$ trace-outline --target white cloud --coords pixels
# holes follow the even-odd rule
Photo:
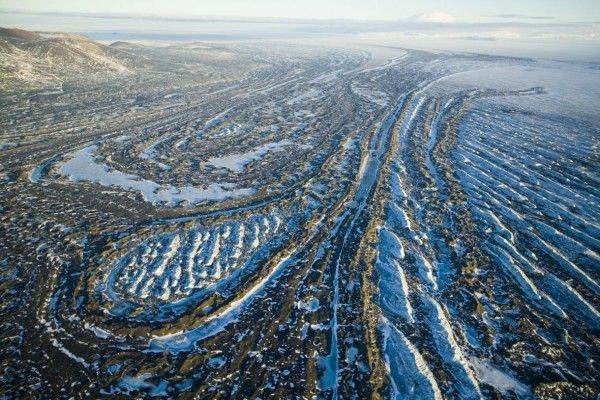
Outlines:
[[[446,13],[442,12],[433,12],[431,13],[422,13],[411,16],[409,20],[413,21],[431,23],[450,23],[455,22],[455,18]]]

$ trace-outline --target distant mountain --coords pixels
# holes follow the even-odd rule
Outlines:
[[[75,34],[34,32],[18,29],[0,28],[0,91],[8,92],[42,88],[59,88],[64,80],[82,74],[118,74],[127,73],[131,67],[135,65],[135,57],[121,49],[100,44],[84,36]]]
[[[134,43],[123,41],[118,41],[111,43],[109,46],[112,48],[116,48],[129,49],[142,47],[139,45]]]
[[[0,28],[0,38],[12,39],[31,40],[40,39],[41,36],[34,32],[24,30],[15,28]]]

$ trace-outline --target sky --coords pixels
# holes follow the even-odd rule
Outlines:
[[[600,22],[600,0],[455,0],[451,1],[429,0],[237,0],[106,0],[99,1],[73,0],[0,0],[0,8],[16,8],[34,11],[53,12],[120,13],[137,13],[178,16],[218,16],[328,19],[379,20],[398,20],[421,14],[434,19],[438,17],[443,21],[478,22],[511,20],[516,21]]]
[[[476,52],[501,55],[600,62],[600,0],[386,0],[100,0],[96,1],[42,0],[0,0],[0,26],[40,31],[60,31],[82,33],[94,39],[108,42],[120,40],[269,40],[340,39],[414,48]]]

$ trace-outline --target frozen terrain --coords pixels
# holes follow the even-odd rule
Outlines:
[[[0,398],[136,398],[499,399],[596,399],[600,394],[600,121],[600,70],[597,65],[421,51],[366,45],[323,46],[278,43],[183,43],[158,46],[120,42],[102,46],[82,36],[3,30],[0,39],[2,85],[0,89]]]

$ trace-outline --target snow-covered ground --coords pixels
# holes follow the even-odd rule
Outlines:
[[[253,194],[255,189],[236,189],[231,187],[234,185],[212,183],[203,188],[185,186],[181,187],[175,187],[171,185],[161,185],[155,182],[143,179],[138,176],[111,169],[104,164],[97,162],[94,156],[97,146],[90,145],[67,156],[67,160],[61,164],[58,170],[60,174],[74,182],[85,181],[98,183],[105,186],[116,186],[140,193],[145,200],[152,203],[165,204],[171,206],[177,205],[181,202],[186,202],[192,205],[202,201],[211,200],[221,200],[226,198],[246,196]]]

